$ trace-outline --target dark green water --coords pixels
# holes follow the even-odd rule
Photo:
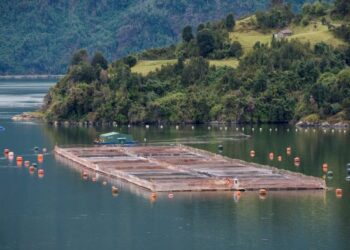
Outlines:
[[[43,94],[52,83],[46,82],[0,82],[0,124],[6,128],[6,132],[0,132],[0,149],[9,148],[17,154],[23,155],[26,160],[35,161],[34,146],[49,148],[42,167],[46,170],[44,178],[40,179],[35,175],[30,175],[28,169],[2,158],[0,160],[0,249],[238,249],[350,249],[350,183],[345,180],[347,174],[345,166],[350,160],[350,131],[340,131],[304,130],[296,132],[294,127],[284,126],[262,126],[262,133],[258,127],[239,127],[239,133],[234,126],[225,128],[213,127],[209,131],[206,125],[192,130],[191,126],[176,128],[166,126],[162,129],[152,126],[149,130],[142,127],[57,128],[38,123],[14,123],[8,118],[16,113],[36,108],[40,103]],[[118,197],[111,196],[111,185],[103,186],[100,178],[98,182],[82,181],[80,172],[56,160],[51,152],[55,144],[89,144],[98,133],[113,130],[131,133],[139,142],[147,138],[147,143],[172,143],[179,142],[216,152],[219,144],[225,146],[222,154],[251,161],[249,151],[254,149],[256,153],[255,162],[269,164],[319,177],[323,176],[322,163],[327,162],[330,170],[334,171],[334,178],[327,181],[328,187],[343,188],[343,198],[336,198],[334,190],[310,192],[270,192],[265,200],[260,200],[257,193],[243,193],[238,202],[231,192],[175,193],[174,199],[168,199],[167,194],[159,195],[155,202],[150,201],[148,192],[126,183],[116,182],[120,189]],[[269,151],[284,157],[282,162],[268,160]],[[295,167],[293,163],[293,156],[301,156],[301,167]],[[284,149],[290,145],[294,153],[288,158]],[[239,137],[240,132],[250,136],[244,139]]]

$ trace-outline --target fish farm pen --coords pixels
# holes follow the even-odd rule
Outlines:
[[[213,191],[236,190],[244,190],[248,191],[264,189],[269,190],[311,190],[326,189],[325,181],[321,178],[313,177],[276,168],[229,158],[213,153],[183,145],[177,145],[175,146],[136,146],[132,147],[110,146],[80,147],[64,148],[56,146],[55,151],[56,156],[63,158],[74,164],[78,164],[84,169],[108,176],[112,178],[121,179],[154,192],[185,191]]]

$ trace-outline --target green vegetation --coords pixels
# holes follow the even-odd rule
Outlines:
[[[110,62],[126,55],[147,49],[166,46],[180,40],[181,36],[181,28],[187,25],[195,27],[200,23],[224,17],[230,13],[240,16],[252,13],[258,9],[264,9],[268,6],[269,0],[222,0],[218,1],[210,0],[204,1],[176,0],[90,0],[82,1],[72,0],[42,1],[34,0],[30,1],[18,0],[0,2],[0,74],[60,74],[66,72],[68,63],[71,56],[77,49],[86,48],[91,54],[95,51],[101,51]],[[305,0],[288,0],[298,10]]]
[[[335,7],[328,5],[326,13],[314,10],[313,4],[308,11],[306,6],[302,14],[284,22],[295,30],[293,37],[300,37],[300,39],[273,38],[272,33],[261,36],[265,32],[274,32],[266,26],[262,31],[254,16],[235,22],[232,33],[228,33],[227,18],[210,23],[200,24],[195,34],[187,25],[182,31],[183,42],[165,48],[148,50],[139,54],[123,58],[109,65],[107,70],[89,60],[85,51],[78,51],[73,57],[68,73],[46,96],[43,111],[47,121],[63,120],[86,121],[116,121],[120,123],[162,123],[166,122],[177,123],[201,123],[211,121],[234,122],[287,122],[302,119],[309,121],[328,119],[335,121],[348,119],[350,114],[350,45],[336,38],[320,18],[326,17],[328,25],[331,19],[330,14]],[[244,34],[245,29],[250,34],[255,34],[254,39],[247,35],[243,38],[250,42],[240,44],[234,38],[237,33]],[[322,32],[326,32],[332,44],[322,41]],[[307,16],[311,21],[306,27],[301,21]],[[279,4],[276,8],[285,9],[290,8]],[[315,21],[322,29],[316,30]],[[271,10],[261,15],[271,15]],[[247,49],[247,43],[253,44]],[[261,42],[259,36],[266,40]],[[243,56],[242,47],[246,49]],[[309,38],[313,42],[306,42]]]

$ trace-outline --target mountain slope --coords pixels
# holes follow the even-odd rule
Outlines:
[[[87,48],[90,52],[100,50],[111,60],[130,53],[152,47],[158,47],[168,45],[178,40],[181,28],[187,24],[195,25],[210,20],[220,18],[231,12],[238,16],[253,12],[258,9],[264,9],[268,4],[268,0],[209,0],[203,1],[197,0],[191,1],[185,0],[115,0],[79,1],[75,0],[63,1],[38,0],[34,1],[0,1],[0,74],[61,73],[65,72],[71,54],[78,48]],[[299,8],[304,0],[289,0],[295,8]]]

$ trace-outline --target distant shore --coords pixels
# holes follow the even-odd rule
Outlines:
[[[59,79],[65,76],[63,75],[0,75],[0,80],[20,80],[24,79],[37,80],[42,80],[55,79]]]

